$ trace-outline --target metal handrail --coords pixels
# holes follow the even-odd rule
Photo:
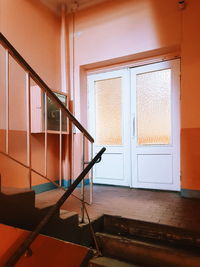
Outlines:
[[[83,180],[85,176],[99,159],[105,151],[106,149],[107,148],[103,147],[87,166],[76,179],[73,183],[50,210],[47,214],[40,222],[34,231],[29,234],[28,236],[18,248],[4,265],[4,267],[13,267],[24,253],[29,249],[30,249],[30,246],[40,233],[40,232],[43,228],[50,220],[54,214],[58,211],[63,204],[69,197],[75,189],[79,183]]]
[[[6,120],[6,153],[0,151],[0,153],[8,157],[29,170],[28,174],[30,179],[30,189],[31,187],[31,173],[33,172],[44,178],[50,182],[57,186],[57,184],[47,177],[47,120],[47,96],[55,103],[56,103],[60,110],[60,129],[59,136],[60,134],[59,159],[59,185],[61,188],[62,170],[62,162],[61,164],[62,156],[62,114],[68,118],[70,122],[78,128],[83,135],[83,157],[84,159],[85,147],[85,138],[90,141],[91,145],[91,155],[93,155],[93,146],[94,140],[87,131],[71,113],[64,105],[48,86],[40,77],[30,66],[25,60],[6,38],[1,32],[0,35],[0,44],[5,48],[6,52],[6,94],[6,113],[7,111]],[[9,93],[9,56],[15,59],[18,64],[23,68],[26,73],[27,107],[27,165],[21,162],[9,155],[9,140],[8,136],[9,130],[9,99],[8,101]],[[30,88],[30,78],[34,80],[44,93],[45,99],[45,113],[44,124],[45,132],[44,130],[45,138],[45,161],[44,174],[40,173],[32,168],[31,159],[31,137],[30,139],[31,131],[31,112],[32,112],[30,107],[31,103]],[[92,203],[93,189],[92,184],[93,178],[93,173],[91,170],[90,197],[90,204]],[[84,202],[84,182],[82,182],[82,188],[81,193],[82,199]],[[84,211],[82,217],[82,221],[84,221]],[[84,170],[84,163],[83,168]]]
[[[0,41],[4,47],[8,49],[10,54],[21,64],[23,68],[24,68],[29,72],[32,79],[44,89],[47,93],[51,100],[55,101],[59,107],[69,119],[87,138],[90,142],[94,143],[94,139],[73,115],[64,105],[59,99],[48,86],[41,78],[31,67],[26,61],[20,54],[11,44],[1,32],[0,34]]]

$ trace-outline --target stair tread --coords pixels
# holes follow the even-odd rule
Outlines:
[[[96,233],[96,236],[103,254],[103,255],[114,258],[118,258],[118,259],[136,263],[139,264],[148,264],[148,262],[152,262],[152,266],[160,266],[161,264],[165,264],[165,266],[169,266],[200,267],[200,257],[198,251],[190,251],[177,247],[173,247],[166,245],[159,245],[152,242],[148,242],[140,241],[128,238],[121,236],[117,236],[104,233]]]
[[[95,266],[110,267],[139,267],[139,265],[131,264],[120,260],[112,259],[114,258],[104,257],[97,257],[99,258],[94,258],[91,260],[90,261],[90,265],[88,266],[92,266],[92,264],[95,264]]]
[[[180,245],[183,247],[200,247],[200,236],[199,232],[194,231],[186,229],[180,227],[176,227],[162,224],[139,220],[122,217],[120,216],[104,215],[104,232],[107,233],[119,235],[132,238],[136,238],[142,239],[140,238],[161,242]]]
[[[183,249],[178,247],[174,248],[174,247],[167,244],[159,244],[152,242],[154,241],[149,242],[141,241],[137,239],[133,239],[122,236],[114,235],[106,233],[96,232],[96,236],[113,239],[117,240],[124,243],[131,244],[131,243],[135,245],[142,246],[146,246],[158,249],[167,250],[172,252],[176,251],[176,252],[181,254],[182,253],[195,256],[200,255],[197,253],[193,252],[189,250],[187,250],[187,251]]]
[[[36,206],[35,207],[39,209],[49,208],[53,206],[54,205],[48,202],[39,202],[41,203],[36,203]]]
[[[62,219],[66,219],[73,216],[78,216],[78,214],[76,212],[64,210],[60,210],[60,218]]]
[[[25,188],[16,188],[12,187],[14,188],[10,187],[2,187],[1,189],[1,193],[5,194],[6,195],[22,194],[23,193],[33,192],[33,190]]]

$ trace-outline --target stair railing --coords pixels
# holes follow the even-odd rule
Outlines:
[[[6,134],[5,141],[5,150],[0,151],[0,153],[14,161],[28,170],[28,177],[30,185],[30,188],[32,188],[32,175],[33,173],[47,180],[52,183],[58,187],[62,187],[62,177],[63,173],[62,160],[63,146],[62,142],[63,128],[62,122],[64,117],[68,119],[70,123],[68,126],[72,135],[73,130],[72,125],[74,125],[82,134],[82,164],[83,170],[87,163],[86,158],[85,151],[92,159],[93,153],[93,147],[94,139],[74,116],[49,87],[31,67],[26,61],[19,53],[11,44],[1,32],[0,35],[0,48],[2,47],[5,52],[5,90],[6,98],[5,96],[6,108],[5,112],[6,118],[6,125],[5,130]],[[10,123],[9,118],[11,109],[9,101],[9,97],[11,93],[10,88],[9,82],[10,72],[9,63],[11,59],[25,72],[26,102],[26,115],[27,123],[26,128],[27,150],[27,158],[26,162],[23,162],[14,155],[10,153],[10,145],[9,141]],[[44,96],[44,123],[43,128],[45,153],[44,172],[39,171],[33,167],[31,150],[32,150],[31,142],[32,128],[32,121],[31,98],[31,81],[33,81],[39,89],[40,89]],[[48,151],[47,144],[48,131],[47,104],[48,98],[58,107],[59,111],[59,132],[58,130],[59,138],[59,184],[52,180],[48,177],[47,168],[47,155]],[[85,183],[83,178],[82,183],[81,191],[82,205],[82,222],[84,222],[84,209],[85,193],[84,187]],[[92,203],[93,191],[93,178],[92,171],[91,169],[90,178],[90,204]],[[89,154],[89,142],[91,145],[91,149]]]
[[[26,239],[24,241],[13,254],[5,264],[4,267],[13,267],[21,257],[26,251],[30,251],[30,246],[40,233],[44,226],[49,222],[52,217],[60,208],[72,193],[80,182],[81,182],[94,165],[96,163],[100,160],[103,153],[105,152],[106,148],[102,148],[98,153],[81,173],[75,180],[73,183],[66,191],[56,203],[50,210],[47,214],[40,222],[34,231],[30,233]]]

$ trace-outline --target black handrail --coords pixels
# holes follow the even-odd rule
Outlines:
[[[33,80],[41,86],[47,93],[50,98],[58,104],[58,105],[66,115],[74,124],[88,139],[90,141],[93,143],[94,143],[94,139],[73,115],[64,105],[59,99],[48,86],[40,77],[31,67],[26,61],[20,54],[12,45],[1,32],[0,35],[0,41],[3,45],[4,47],[8,49],[10,54],[29,72]]]
[[[106,149],[107,148],[103,147],[82,172],[68,189],[61,197],[57,202],[50,210],[46,216],[42,219],[34,231],[30,233],[23,243],[18,247],[18,248],[4,265],[4,267],[13,267],[24,253],[29,249],[30,249],[30,246],[40,233],[43,228],[49,221],[52,217],[60,208],[72,193],[80,182],[82,181],[85,176],[90,170],[94,165],[99,160]]]

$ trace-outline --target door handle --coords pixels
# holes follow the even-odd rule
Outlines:
[[[133,137],[135,137],[135,114],[133,117]]]

